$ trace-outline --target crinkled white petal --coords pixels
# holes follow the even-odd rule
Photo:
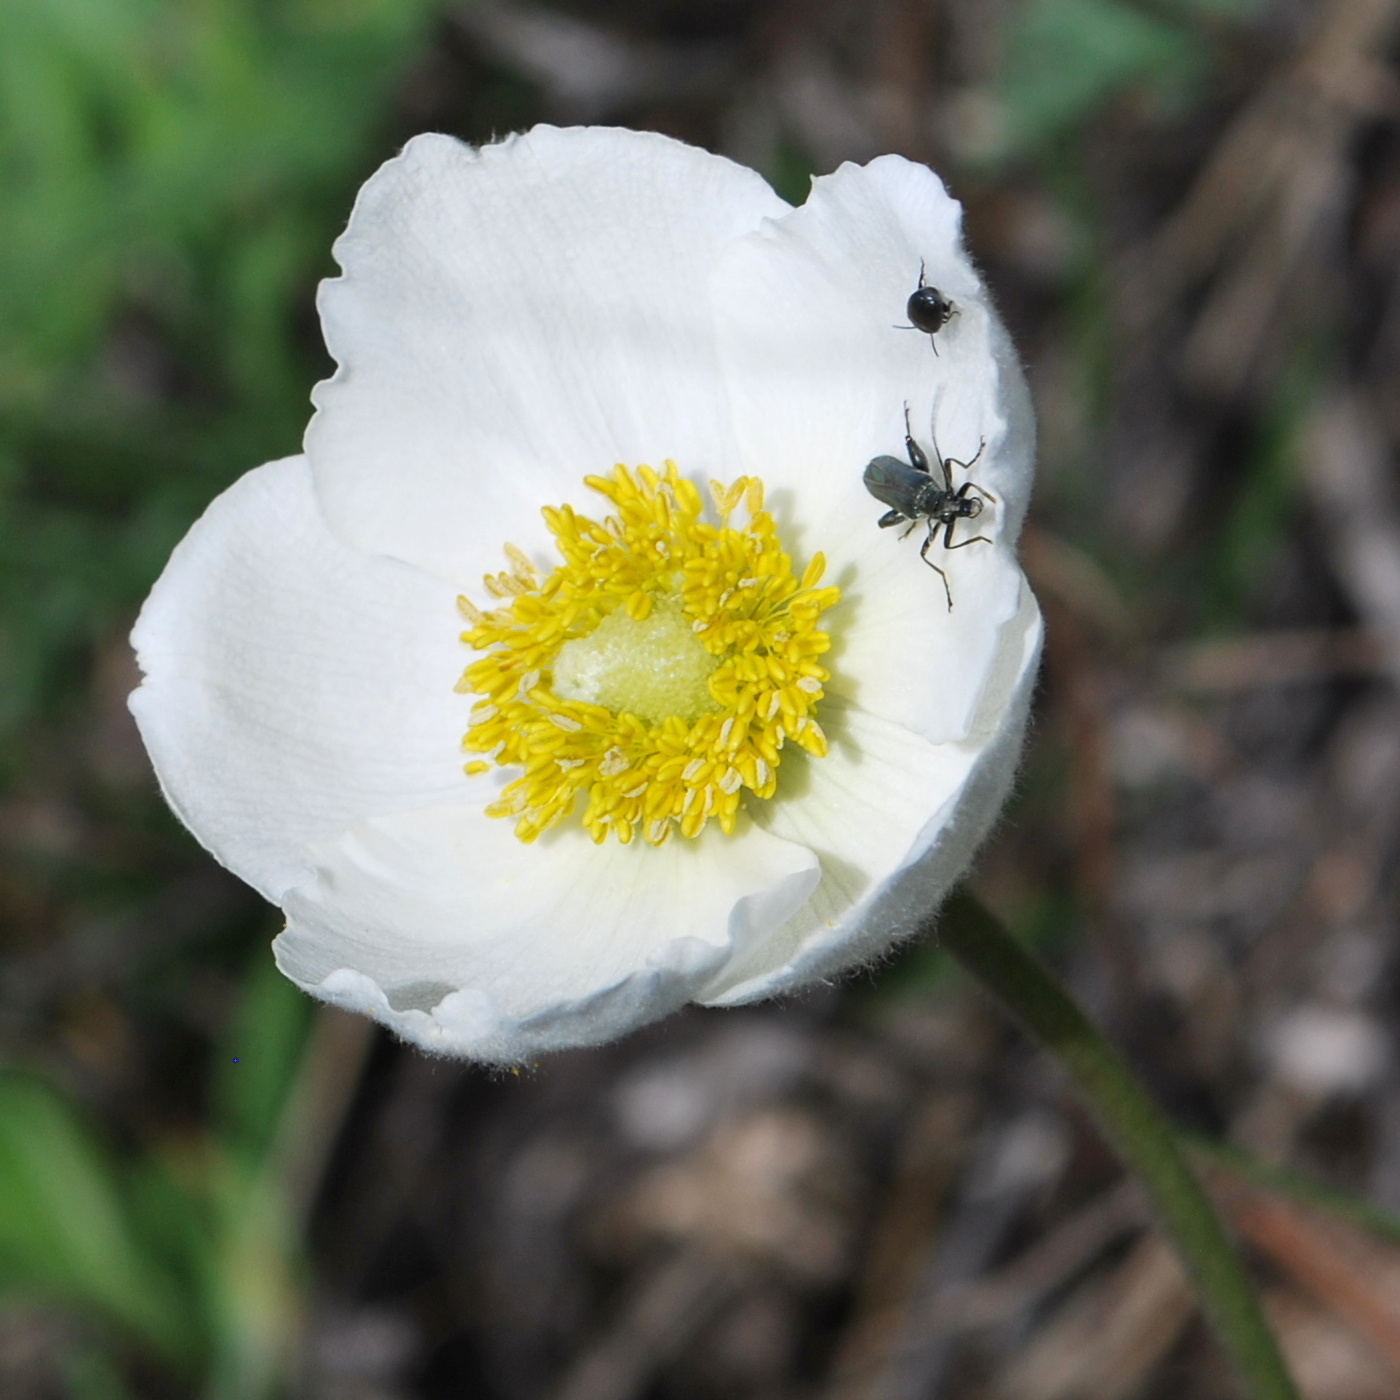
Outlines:
[[[817,181],[809,204],[793,212],[749,171],[653,134],[543,128],[477,152],[443,137],[418,137],[366,185],[337,253],[346,274],[323,288],[322,311],[338,374],[319,388],[306,456],[254,471],[212,506],[171,560],[133,635],[146,678],[132,703],[171,804],[215,855],[288,912],[276,948],[280,967],[313,994],[374,1016],[426,1049],[503,1063],[616,1036],[687,1001],[747,1002],[872,957],[925,921],[991,822],[1015,771],[1039,646],[1040,618],[1013,558],[1034,449],[1027,396],[1008,341],[960,244],[957,208],[928,171],[891,157]],[[521,544],[546,571],[556,562],[539,507],[567,503],[592,514],[584,476],[671,458],[696,480],[758,474],[798,564],[821,549],[844,598],[830,614],[829,757],[785,753],[776,800],[754,804],[736,834],[624,847],[564,825],[527,847],[484,809],[513,771],[466,778],[459,746],[471,701],[452,688],[467,660],[454,598],[502,566],[502,543]],[[861,472],[875,454],[902,455],[906,400],[919,441],[975,463],[971,477],[999,500],[954,534],[992,533],[995,543],[930,554],[948,574],[955,606],[918,552],[924,532],[881,531]],[[920,262],[960,311],[937,338],[898,329]]]
[[[753,171],[659,135],[611,129],[537,129],[476,151],[446,136],[419,136],[366,183],[335,253],[345,275],[323,284],[319,308],[338,374],[317,388],[307,447],[329,525],[351,543],[414,563],[468,588],[499,564],[503,536],[543,561],[550,555],[539,507],[568,501],[585,510],[580,481],[619,462],[659,466],[669,457],[698,478],[735,476],[737,456],[717,363],[706,285],[719,253],[734,238],[788,208]]]
[[[711,828],[694,842],[672,841],[660,849],[610,842],[596,846],[577,828],[556,830],[529,847],[516,840],[509,823],[488,818],[476,809],[452,805],[370,820],[308,852],[314,874],[283,901],[290,923],[274,945],[282,971],[315,995],[370,1014],[430,1051],[513,1064],[545,1050],[609,1040],[690,1000],[730,962],[763,944],[807,899],[821,874],[812,851],[746,823],[730,838]]]
[[[889,722],[837,703],[824,713],[832,744],[829,756],[785,766],[783,792],[733,838],[709,829],[696,843],[674,841],[661,848],[593,844],[574,828],[555,832],[530,847],[516,841],[508,825],[461,806],[434,808],[370,821],[309,853],[315,876],[284,900],[290,923],[275,947],[283,971],[316,996],[373,1016],[429,1051],[512,1064],[552,1049],[606,1041],[694,999],[720,1005],[754,1000],[867,960],[918,929],[961,871],[1002,803],[1017,761],[1040,641],[1039,613],[1027,589],[1016,618],[1002,629],[1000,657],[973,735],[963,744],[935,745]]]
[[[1000,627],[1018,608],[1021,576],[1012,551],[1029,493],[1034,434],[1028,396],[1014,353],[960,240],[960,210],[931,171],[896,156],[816,180],[807,203],[733,243],[712,282],[721,359],[747,469],[761,475],[787,541],[802,556],[819,549],[828,557],[828,579],[846,589],[840,612],[833,615],[832,691],[938,742],[961,740],[969,731]],[[928,556],[948,577],[954,607],[949,609],[942,579],[918,557],[927,529],[877,528],[885,508],[863,487],[863,468],[877,454],[905,458],[905,404],[915,437],[931,459],[934,438],[944,456],[975,462],[970,472],[954,468],[955,487],[970,478],[999,498],[976,519],[957,522],[953,543],[984,534],[995,542],[948,550],[936,542]],[[925,333],[893,329],[906,322],[905,303],[918,282],[921,261],[927,280],[948,295],[959,309],[937,337],[937,355]]]
[[[1042,635],[1040,611],[1026,586],[1016,616],[1000,629],[998,658],[971,733],[962,743],[934,745],[897,725],[838,704],[822,713],[834,743],[826,759],[805,764],[802,795],[769,804],[762,819],[772,833],[813,848],[822,862],[822,881],[810,900],[765,944],[762,957],[728,968],[707,987],[703,1000],[721,1006],[759,1000],[869,961],[902,940],[926,929],[933,913],[967,866],[1007,798],[1019,759],[1034,685]]]
[[[359,819],[466,796],[459,746],[469,703],[452,690],[464,662],[454,592],[439,580],[401,563],[352,550],[330,535],[318,513],[306,460],[298,456],[249,472],[215,501],[178,547],[141,612],[132,639],[145,680],[129,701],[169,803],[215,857],[277,904],[306,868],[298,853],[308,842],[334,836]]]

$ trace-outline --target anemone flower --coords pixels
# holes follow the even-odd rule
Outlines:
[[[1006,795],[1019,753],[1040,639],[1039,613],[1014,556],[1034,458],[1032,415],[1015,355],[960,241],[960,209],[928,169],[893,156],[817,179],[804,206],[789,207],[751,170],[655,134],[543,127],[477,150],[435,134],[415,138],[361,190],[319,305],[336,375],[318,387],[304,454],[254,469],[216,500],[175,551],[132,635],[144,676],[131,704],[170,805],[216,857],[286,913],[274,950],[283,972],[316,997],[374,1017],[426,1050],[510,1064],[554,1048],[603,1042],[688,1001],[724,1006],[765,998],[870,960],[919,928],[967,864]]]

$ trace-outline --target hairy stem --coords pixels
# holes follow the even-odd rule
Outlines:
[[[1162,1229],[1174,1243],[1194,1281],[1202,1308],[1254,1400],[1300,1400],[1246,1273],[1207,1196],[1188,1165],[1176,1137],[1117,1052],[1044,965],[971,895],[959,890],[946,905],[937,924],[940,942],[1034,1039],[1066,1068],[1109,1143],[1143,1185]]]

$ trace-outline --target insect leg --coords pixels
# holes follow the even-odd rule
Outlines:
[[[945,463],[945,471],[952,466],[956,466],[966,471],[970,469],[981,457],[985,448],[985,437],[979,443],[979,449],[972,459],[966,462],[956,459],[948,459]]]
[[[928,474],[930,469],[927,458],[912,436],[912,428],[910,422],[910,412],[907,400],[904,406],[906,429],[906,448],[911,465],[915,468]]]
[[[961,541],[956,544],[952,543],[952,532],[956,520],[948,520],[944,534],[944,546],[945,550],[959,549],[978,542],[994,543],[990,537],[980,535]]]
[[[950,493],[953,491],[952,478],[950,468],[950,459],[945,459],[938,444],[935,431],[931,428],[933,450],[936,459],[940,464],[943,476],[945,490]]]
[[[879,518],[878,525],[880,529],[889,528],[905,521],[907,517],[900,511],[891,509]]]
[[[929,335],[930,345],[935,355],[939,356],[935,336],[926,332],[921,332]],[[920,328],[911,324],[907,325],[895,324],[891,328],[900,329],[908,329],[919,330]]]
[[[938,530],[938,522],[934,521],[931,525],[927,536],[920,550],[920,557],[929,567],[939,574],[944,586],[948,611],[952,610],[953,604],[950,585],[946,572],[940,567],[928,558],[928,551],[936,539]]]

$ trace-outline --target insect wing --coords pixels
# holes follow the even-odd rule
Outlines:
[[[866,488],[875,499],[913,519],[920,513],[919,504],[920,496],[929,481],[927,474],[892,456],[883,455],[875,458],[866,466],[863,478]]]

